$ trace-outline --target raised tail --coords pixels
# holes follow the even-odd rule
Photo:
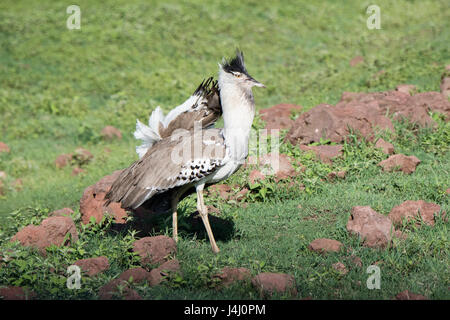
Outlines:
[[[153,111],[149,119],[148,127],[138,120],[136,124],[136,130],[134,133],[135,138],[142,141],[141,145],[136,147],[136,152],[141,159],[148,150],[157,142],[164,138],[168,137],[177,129],[182,129],[189,130],[193,129],[195,122],[201,121],[202,127],[204,128],[213,126],[222,113],[219,91],[217,82],[211,77],[202,82],[188,99],[182,104],[173,109],[165,116],[159,106]]]

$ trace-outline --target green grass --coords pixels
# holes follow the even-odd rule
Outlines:
[[[217,74],[217,64],[223,56],[231,56],[238,45],[244,52],[249,73],[267,86],[267,90],[254,90],[258,110],[282,102],[300,104],[307,110],[320,103],[336,104],[343,91],[371,91],[393,90],[398,83],[416,84],[419,92],[439,90],[440,76],[449,62],[450,10],[445,1],[378,1],[381,11],[381,30],[367,30],[366,25],[368,1],[323,2],[293,1],[277,5],[269,1],[189,2],[110,1],[106,3],[78,2],[82,12],[81,30],[66,30],[66,3],[59,1],[1,1],[0,7],[0,140],[10,145],[11,154],[0,154],[0,171],[6,171],[5,195],[0,196],[0,253],[12,249],[12,260],[0,268],[0,285],[21,285],[33,288],[41,299],[97,299],[98,288],[127,268],[138,265],[136,257],[128,251],[135,236],[130,230],[115,233],[108,225],[83,227],[77,222],[81,240],[71,247],[51,248],[45,257],[7,241],[17,230],[30,223],[38,224],[51,210],[72,207],[78,220],[79,200],[84,189],[112,171],[128,166],[135,158],[133,133],[136,118],[146,122],[150,112],[158,105],[167,110],[184,101],[204,77]],[[384,173],[376,164],[386,156],[374,148],[372,143],[350,139],[344,147],[344,157],[329,165],[322,164],[306,153],[286,144],[280,149],[307,167],[296,180],[305,186],[304,190],[269,181],[255,188],[246,199],[249,207],[208,196],[205,201],[220,208],[220,217],[231,223],[232,228],[214,227],[221,253],[213,256],[203,230],[194,230],[189,224],[188,214],[196,210],[194,198],[188,198],[181,205],[181,236],[177,255],[184,275],[158,287],[136,286],[138,292],[147,299],[255,299],[259,296],[249,283],[219,290],[211,276],[225,266],[248,267],[254,275],[262,271],[285,272],[295,276],[299,296],[317,299],[389,299],[405,289],[436,299],[449,299],[449,223],[439,219],[434,227],[405,227],[408,238],[383,251],[366,248],[344,230],[352,206],[368,205],[382,214],[388,214],[392,207],[406,200],[423,200],[438,203],[446,212],[450,212],[449,196],[444,193],[450,186],[450,126],[434,115],[439,124],[436,130],[418,129],[408,123],[396,123],[396,134],[384,138],[393,143],[398,153],[416,156],[422,161],[414,174]],[[78,259],[106,255],[112,268],[96,278],[83,280],[81,290],[66,290],[66,267]],[[59,154],[72,152],[80,145],[94,153],[94,160],[85,166],[87,173],[73,177],[70,168],[55,169],[54,161]],[[306,246],[317,237],[332,237],[342,242],[347,250],[324,256],[310,252]],[[367,266],[381,260],[381,290],[368,290],[365,285]],[[113,125],[124,133],[121,141],[104,142],[98,134],[105,125]],[[247,187],[247,171],[241,170],[227,182]],[[328,172],[346,169],[346,180],[327,181]],[[171,234],[169,217],[159,222],[157,233]],[[343,276],[334,271],[330,265],[342,261],[350,271]],[[364,56],[364,62],[356,67],[349,67],[349,61],[356,55]],[[363,266],[359,268],[350,263],[352,254],[362,258]],[[23,181],[22,191],[13,188],[13,181],[19,178]]]

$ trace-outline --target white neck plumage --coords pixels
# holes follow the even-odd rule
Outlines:
[[[244,162],[248,154],[248,148],[250,132],[255,113],[255,108],[253,96],[251,88],[244,88],[240,87],[235,83],[219,76],[219,81],[220,95],[223,113],[224,125],[224,134],[225,142],[230,151],[230,155],[235,161]]]

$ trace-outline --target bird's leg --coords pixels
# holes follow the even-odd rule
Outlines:
[[[172,199],[172,217],[173,235],[173,239],[174,239],[176,243],[178,239],[177,220],[177,207],[179,198],[177,196]]]
[[[218,253],[220,251],[215,241],[208,217],[208,210],[204,203],[203,196],[203,191],[204,185],[201,185],[196,188],[197,196],[197,209],[199,212],[206,230],[209,238],[212,249],[214,253]]]

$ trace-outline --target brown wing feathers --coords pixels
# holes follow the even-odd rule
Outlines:
[[[190,130],[194,127],[194,123],[201,121],[202,128],[207,128],[214,124],[222,114],[222,109],[217,81],[213,81],[213,77],[210,77],[202,82],[192,95],[198,96],[198,100],[191,108],[196,110],[190,110],[182,113],[169,123],[165,129],[160,123],[160,135],[162,139],[169,137],[177,129],[183,129]],[[201,102],[199,100],[207,100]]]
[[[217,144],[214,150],[208,149],[204,143],[203,138],[203,132],[193,135],[192,130],[188,139],[182,138],[175,140],[168,138],[158,142],[147,152],[143,158],[135,162],[120,174],[105,197],[107,200],[106,206],[111,202],[121,202],[123,208],[136,208],[156,194],[181,186],[194,183],[214,171],[220,164],[225,155],[225,148],[222,136],[219,129],[208,129],[209,136],[214,138],[214,140]],[[172,160],[172,152],[175,147],[178,150],[191,150],[187,154],[183,153],[178,161]],[[201,143],[203,147],[201,155],[195,154],[194,145],[197,143]],[[191,144],[188,146],[184,145],[187,143]]]
[[[106,196],[107,202],[104,204],[107,205],[111,202],[121,202],[123,208],[134,208],[143,202],[145,198],[150,198],[154,195],[184,182],[176,179],[181,169],[181,164],[177,165],[173,164],[170,158],[171,151],[180,141],[171,141],[171,136],[175,130],[180,129],[192,130],[194,127],[194,123],[200,121],[203,128],[207,128],[215,123],[222,113],[218,84],[210,77],[202,82],[192,95],[199,97],[196,103],[192,106],[192,110],[181,113],[164,128],[160,122],[160,135],[162,139],[155,144],[149,149],[143,158],[135,162],[128,168],[122,172],[113,184]],[[185,183],[190,182],[187,178]]]

